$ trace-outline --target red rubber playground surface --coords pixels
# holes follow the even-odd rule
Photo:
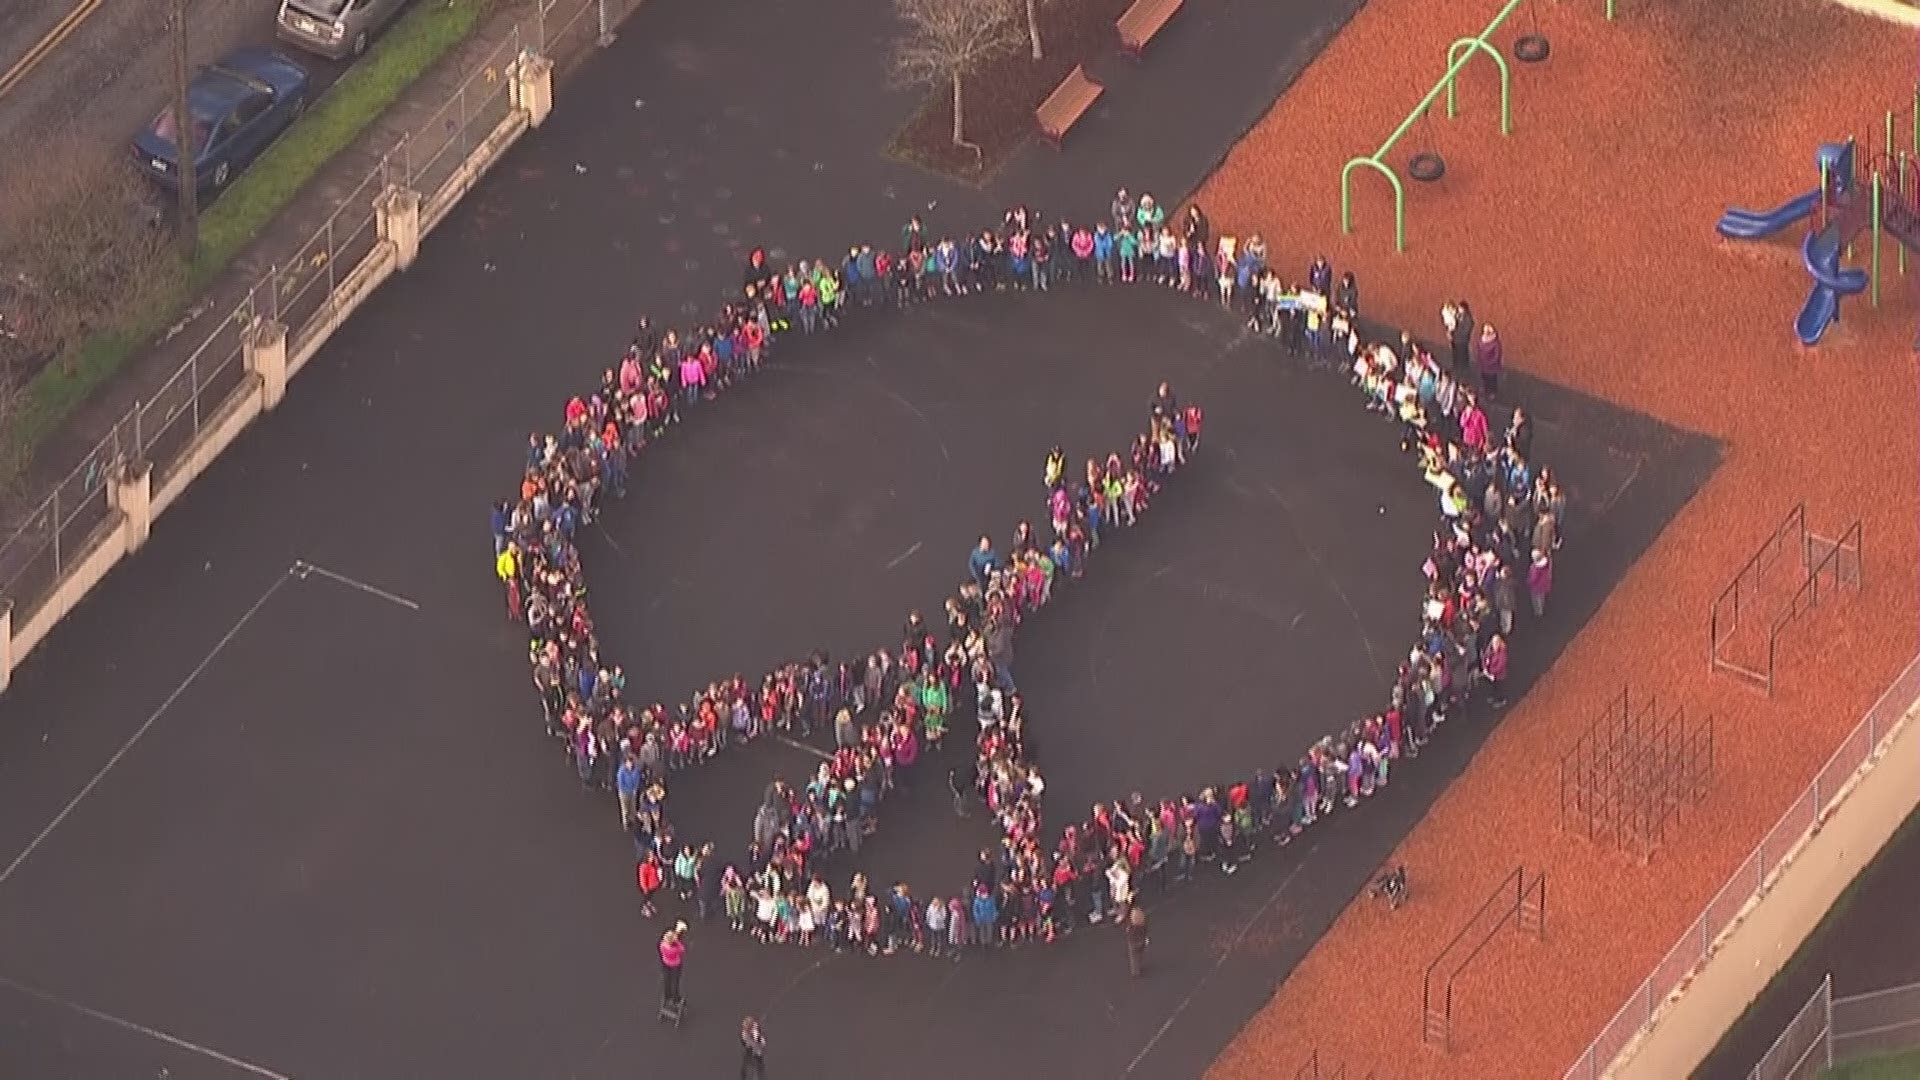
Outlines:
[[[1510,365],[1724,441],[1726,462],[1395,855],[1412,869],[1414,902],[1394,914],[1354,904],[1211,1070],[1215,1078],[1289,1076],[1315,1051],[1353,1076],[1559,1077],[1663,955],[1914,650],[1920,554],[1916,492],[1913,271],[1902,277],[1887,246],[1880,308],[1853,296],[1817,350],[1801,349],[1792,326],[1810,288],[1796,227],[1765,244],[1721,241],[1713,224],[1730,204],[1765,210],[1815,186],[1815,147],[1856,134],[1879,149],[1884,112],[1912,100],[1913,33],[1815,0],[1623,2],[1609,24],[1598,1],[1519,11],[1496,43],[1539,26],[1554,44],[1547,64],[1515,66],[1512,135],[1499,136],[1494,66],[1474,63],[1462,78],[1460,118],[1417,125],[1398,153],[1401,163],[1431,138],[1450,166],[1441,183],[1409,186],[1408,253],[1392,253],[1392,207],[1386,181],[1366,173],[1355,180],[1354,234],[1341,241],[1337,178],[1346,159],[1373,149],[1444,69],[1447,43],[1482,28],[1495,9],[1483,0],[1373,0],[1197,196],[1225,231],[1261,231],[1276,250],[1325,249],[1338,266],[1357,266],[1369,309],[1386,320],[1430,327],[1444,299],[1465,295],[1504,338]],[[1646,868],[1557,828],[1556,761],[1624,684],[1720,723],[1714,788]],[[1844,604],[1824,607],[1787,631],[1772,701],[1707,670],[1710,602],[1784,513],[1803,499],[1814,532],[1863,523],[1867,589]],[[1504,932],[1458,983],[1451,1054],[1421,1046],[1421,974],[1440,948],[1516,863],[1547,873],[1551,896],[1545,941]]]

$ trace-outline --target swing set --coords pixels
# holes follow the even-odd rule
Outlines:
[[[1450,120],[1457,115],[1456,78],[1475,54],[1487,55],[1498,71],[1500,90],[1500,132],[1504,137],[1511,132],[1511,70],[1506,58],[1489,40],[1521,5],[1527,4],[1530,30],[1513,41],[1513,58],[1524,63],[1544,62],[1551,53],[1550,41],[1539,29],[1538,0],[1509,0],[1478,36],[1458,38],[1448,47],[1446,72],[1373,154],[1350,159],[1341,172],[1341,221],[1343,234],[1352,234],[1352,177],[1357,169],[1371,169],[1386,177],[1393,191],[1395,208],[1395,252],[1405,251],[1405,187],[1399,175],[1385,159],[1416,124],[1421,124],[1427,147],[1407,160],[1407,175],[1418,182],[1435,182],[1445,175],[1446,163],[1434,146],[1431,112],[1444,90],[1446,115]],[[1606,18],[1613,19],[1614,0],[1607,0]]]

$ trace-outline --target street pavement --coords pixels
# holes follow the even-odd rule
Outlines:
[[[172,83],[172,56],[167,29],[167,0],[10,0],[0,12],[0,72],[15,72],[0,92],[0,144],[13,153],[31,153],[33,146],[55,132],[117,147],[165,106]],[[209,63],[240,44],[272,43],[276,0],[188,0],[189,62],[195,67]],[[310,67],[325,83],[336,77],[339,66],[316,60]],[[55,42],[47,36],[70,26]],[[79,12],[85,16],[68,23]]]

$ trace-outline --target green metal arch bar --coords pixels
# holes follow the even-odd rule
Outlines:
[[[1404,252],[1405,230],[1405,196],[1404,185],[1393,169],[1374,157],[1356,157],[1349,161],[1343,169],[1341,179],[1341,213],[1343,234],[1351,234],[1351,175],[1355,169],[1364,166],[1372,168],[1386,177],[1392,186],[1395,206],[1395,252]]]
[[[1461,61],[1477,52],[1489,56],[1498,68],[1500,85],[1500,131],[1503,136],[1509,135],[1511,130],[1511,75],[1509,66],[1500,52],[1489,45],[1484,38],[1463,38],[1454,41],[1448,51],[1449,68],[1445,78],[1446,96],[1446,114],[1450,120],[1456,116],[1456,93],[1457,73],[1466,66]]]
[[[1351,233],[1350,196],[1350,179],[1354,169],[1366,164],[1389,177],[1395,191],[1396,203],[1396,252],[1404,252],[1404,187],[1395,173],[1383,160],[1420,117],[1426,114],[1443,90],[1449,90],[1459,71],[1478,49],[1470,47],[1463,51],[1457,47],[1450,50],[1449,68],[1373,154],[1351,159],[1342,170],[1341,183],[1343,233]],[[1476,39],[1462,39],[1476,41],[1496,58],[1502,71],[1503,101],[1503,134],[1506,130],[1508,92],[1507,67],[1496,51],[1485,45],[1486,41],[1525,0],[1509,0]]]

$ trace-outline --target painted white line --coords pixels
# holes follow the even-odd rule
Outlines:
[[[296,560],[290,572],[304,581],[309,575],[318,576],[412,611],[421,611],[421,606],[415,601],[351,577],[303,560]]]
[[[191,1041],[75,1002],[0,975],[0,984],[24,995],[192,1053],[266,1080],[292,1080],[287,1075]]]
[[[777,733],[771,736],[773,740],[791,748],[817,757],[823,760],[832,761],[832,755],[811,745],[784,735]]]
[[[887,564],[885,569],[889,571],[893,570],[916,554],[922,548],[924,541],[916,541],[913,545],[897,556]]]
[[[1230,957],[1234,955],[1254,925],[1260,921],[1303,869],[1317,847],[1308,849],[1299,862],[1283,879],[1275,890],[1237,932],[1232,940],[1184,999],[1174,1009],[1148,1042],[1142,1048],[1123,1073],[1122,1080],[1133,1075],[1205,986]]]
[[[170,708],[203,673],[288,580],[290,575],[283,575],[274,581],[242,616],[234,623],[183,681],[172,691],[39,834],[0,873],[0,887],[4,885],[45,841],[98,786],[108,774],[152,728]]]

